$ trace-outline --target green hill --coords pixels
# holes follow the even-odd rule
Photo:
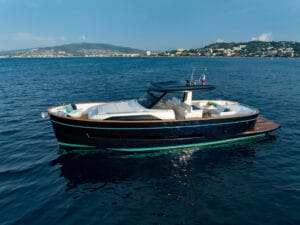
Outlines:
[[[79,54],[84,50],[100,50],[104,51],[126,53],[130,54],[137,53],[144,53],[144,51],[128,47],[117,46],[109,44],[97,43],[72,43],[74,44],[70,44],[52,47],[40,48],[41,49],[48,50],[53,49],[57,51],[64,51],[75,54]]]
[[[35,48],[18,50],[10,51],[0,52],[0,56],[7,57],[89,57],[110,56],[114,56],[130,54],[144,54],[145,51],[128,47],[125,47],[108,44],[98,43],[72,43],[74,44],[69,44],[57,46],[49,47]]]
[[[173,56],[207,56],[242,57],[300,57],[300,42],[286,41],[272,41],[268,42],[262,41],[252,41],[248,42],[220,42],[211,44],[204,47],[203,48],[187,49],[183,51],[181,50],[173,50],[161,53],[160,55]]]

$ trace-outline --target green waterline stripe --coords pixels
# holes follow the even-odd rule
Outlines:
[[[54,120],[50,120],[54,123],[61,125],[78,128],[90,129],[107,130],[147,130],[164,129],[183,128],[199,127],[212,126],[216,126],[228,124],[233,124],[247,122],[256,120],[256,118],[252,119],[244,120],[240,121],[228,122],[209,124],[191,125],[177,126],[173,126],[155,127],[150,127],[138,128],[126,127],[122,128],[106,127],[93,127],[76,125],[68,124],[60,122]]]
[[[159,150],[166,150],[182,148],[196,147],[200,147],[212,145],[222,144],[226,144],[232,142],[238,141],[242,141],[249,140],[265,136],[265,132],[264,134],[260,134],[247,137],[242,137],[229,139],[216,141],[207,142],[203,143],[187,144],[172,146],[155,147],[137,148],[107,148],[110,150],[120,151],[129,152],[148,151]]]
[[[75,147],[91,148],[96,148],[94,146],[84,145],[78,144],[74,144],[62,142],[58,142],[58,144],[62,146]]]

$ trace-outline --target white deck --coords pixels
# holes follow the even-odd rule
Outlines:
[[[53,108],[49,110],[53,114],[75,118],[79,118],[84,117],[93,120],[108,120],[114,117],[129,117],[150,116],[157,119],[166,120],[201,118],[217,118],[233,116],[239,116],[255,114],[257,110],[253,108],[239,104],[238,102],[219,100],[195,100],[190,102],[190,104],[183,102],[176,98],[171,99],[173,100],[161,101],[151,109],[147,109],[141,105],[135,100],[120,101],[108,103],[82,103],[76,104],[77,108],[76,110],[72,109],[71,105],[66,105]]]
[[[91,119],[102,120],[111,118],[116,117],[120,117],[141,116],[151,116],[154,118],[163,119],[165,120],[170,119],[174,120],[175,119],[175,115],[173,110],[169,109],[148,109],[140,105],[137,101],[138,100],[129,100],[127,101],[123,101],[110,103],[106,104],[98,105],[95,106],[90,108],[88,114],[88,118]]]

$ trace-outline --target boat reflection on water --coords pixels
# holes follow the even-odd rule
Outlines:
[[[191,149],[182,149],[179,151],[157,153],[137,154],[125,156],[123,155],[114,155],[100,152],[93,154],[82,154],[70,153],[60,155],[57,159],[53,160],[52,165],[60,165],[61,175],[68,180],[66,191],[83,184],[90,184],[93,186],[90,190],[94,191],[103,188],[107,188],[108,186],[123,183],[130,183],[138,181],[145,182],[163,182],[167,179],[169,184],[171,179],[173,184],[184,184],[188,185],[202,180],[209,175],[215,176],[225,169],[230,169],[233,165],[241,167],[250,163],[255,155],[255,144],[247,143],[228,146],[213,147],[214,149],[205,148],[201,150]],[[275,138],[271,136],[269,140]],[[199,177],[195,180],[195,176]]]

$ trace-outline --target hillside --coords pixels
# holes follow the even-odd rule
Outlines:
[[[69,44],[51,47],[35,48],[19,50],[0,52],[0,56],[5,57],[22,57],[26,58],[35,57],[90,57],[113,56],[137,56],[145,53],[142,50],[126,47],[112,45],[108,44],[98,43],[72,43],[74,44]]]
[[[202,48],[190,49],[180,49],[169,51],[164,52],[159,55],[174,56],[213,56],[236,57],[300,57],[300,42],[282,41],[273,41],[269,42],[259,41],[252,41],[248,42],[226,42],[214,43],[206,46]]]

